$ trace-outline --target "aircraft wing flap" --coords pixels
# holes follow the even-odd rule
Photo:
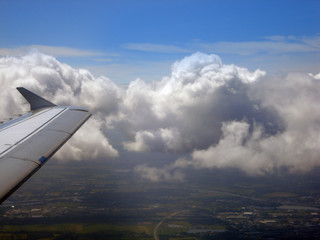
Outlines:
[[[34,162],[20,159],[12,158],[6,158],[0,160],[0,200],[4,199],[18,188],[24,181],[28,179],[28,177],[32,175],[33,172],[37,170],[40,166]]]
[[[62,145],[71,135],[65,132],[49,130],[45,129],[36,134],[27,141],[23,143],[17,147],[11,152],[9,156],[15,158],[33,161],[42,164]]]
[[[85,119],[91,116],[87,111],[70,108],[59,116],[59,119],[61,119],[61,121],[53,121],[48,127],[49,129],[63,131],[72,134],[78,129],[80,122],[79,124],[79,119]]]

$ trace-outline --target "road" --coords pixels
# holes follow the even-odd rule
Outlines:
[[[175,212],[173,213],[172,213],[169,215],[163,218],[162,219],[156,226],[154,229],[154,234],[153,232],[154,238],[156,240],[160,240],[160,239],[157,232],[160,226],[165,220],[174,216],[178,214],[180,212]]]
[[[266,202],[267,200],[259,198],[257,198],[249,196],[239,194],[227,192],[215,190],[210,190],[212,191],[206,191],[208,192],[217,193],[230,196],[242,198],[248,199],[261,202]],[[161,225],[165,220],[170,218],[182,212],[183,211],[179,211],[177,212],[171,213],[170,215],[166,216],[163,218],[161,220],[156,226],[153,233],[154,237],[155,240],[160,240],[157,231],[158,233],[158,230]],[[270,202],[269,199],[268,201]]]

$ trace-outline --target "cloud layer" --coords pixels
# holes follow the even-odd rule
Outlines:
[[[105,77],[96,78],[86,69],[76,69],[58,61],[53,57],[36,52],[22,57],[0,57],[0,76],[2,103],[1,116],[11,116],[26,110],[27,106],[22,104],[22,100],[12,88],[19,86],[23,86],[41,95],[58,104],[67,105],[79,105],[87,108],[93,113],[93,117],[68,143],[56,156],[63,160],[79,160],[122,156],[120,150],[109,144],[114,141],[108,131],[112,129],[124,138],[121,143],[125,151],[180,153],[185,156],[160,169],[152,166],[152,159],[148,165],[137,166],[136,171],[145,177],[153,180],[170,179],[182,179],[184,167],[205,168],[222,168],[231,167],[238,168],[249,174],[257,174],[270,173],[283,168],[293,171],[307,171],[320,164],[320,112],[318,105],[320,90],[320,74],[290,73],[282,78],[267,75],[264,71],[258,69],[252,72],[245,68],[234,65],[225,65],[218,56],[195,53],[173,64],[170,76],[163,77],[161,81],[148,83],[140,79],[130,82],[127,88],[122,88]]]
[[[261,41],[239,42],[224,42],[206,43],[200,44],[201,48],[211,52],[213,50],[221,54],[225,53],[230,54],[249,55],[261,53],[275,54],[296,53],[318,53],[320,50],[320,37],[317,35],[313,37],[305,37],[283,36],[273,36],[267,37]]]
[[[31,51],[41,51],[42,53],[52,55],[56,57],[76,57],[83,56],[81,57],[96,56],[102,56],[107,54],[105,53],[97,52],[72,48],[59,46],[55,46],[35,45],[32,45],[28,46],[23,46],[16,48],[0,48],[0,56],[20,56],[28,54]]]

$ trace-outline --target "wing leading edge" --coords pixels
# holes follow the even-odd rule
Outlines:
[[[63,106],[58,106],[44,99],[24,88],[18,88],[19,91],[30,104],[31,112],[24,115],[7,123],[0,125],[0,204],[5,200],[38,170],[42,167],[45,162],[52,157],[55,152],[66,142],[70,139],[73,134],[90,118],[91,114],[85,109],[77,107]]]

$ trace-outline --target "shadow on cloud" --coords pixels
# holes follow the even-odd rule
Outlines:
[[[112,129],[121,133],[124,137],[122,143],[123,151],[181,153],[188,157],[182,157],[160,168],[149,165],[140,165],[135,168],[136,172],[153,181],[174,179],[179,180],[183,179],[183,169],[192,167],[196,169],[209,168],[238,168],[251,175],[271,173],[284,167],[293,172],[305,172],[320,164],[320,113],[318,105],[320,89],[320,74],[290,73],[284,78],[278,78],[258,69],[252,72],[245,68],[234,65],[225,65],[218,56],[196,53],[172,64],[171,76],[164,76],[160,82],[147,83],[139,79],[133,81],[125,88],[118,86],[106,77],[95,77],[87,70],[74,68],[58,61],[54,57],[35,52],[22,57],[0,57],[0,76],[2,103],[1,116],[10,116],[27,110],[27,106],[23,104],[23,100],[13,88],[20,86],[25,87],[57,104],[82,106],[87,108],[93,113],[93,117],[55,156],[62,161],[121,157],[121,151],[113,146],[107,130]]]

